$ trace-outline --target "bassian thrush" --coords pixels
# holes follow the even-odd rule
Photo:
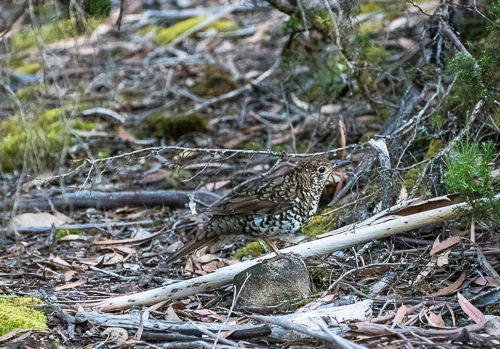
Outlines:
[[[345,162],[336,163],[324,158],[317,157],[300,161],[291,171],[283,175],[254,181],[234,192],[230,196],[215,204],[209,212],[212,216],[202,233],[198,235],[194,241],[186,245],[169,257],[167,262],[176,260],[207,244],[216,242],[225,235],[242,235],[255,238],[262,239],[279,255],[278,251],[269,238],[284,233],[294,233],[310,221],[317,209],[319,200],[328,178],[336,167],[341,167]]]

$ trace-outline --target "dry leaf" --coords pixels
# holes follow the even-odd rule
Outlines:
[[[496,282],[495,281],[492,277],[486,276],[484,277],[479,277],[472,281],[478,285],[485,286],[496,286],[500,284]]]
[[[137,253],[136,249],[132,248],[133,247],[123,246],[114,246],[113,249],[115,249],[127,255],[134,255]]]
[[[462,309],[472,320],[478,324],[481,324],[486,322],[486,320],[484,314],[478,309],[473,305],[464,297],[459,293],[457,293],[458,302]]]
[[[126,141],[130,141],[128,142],[134,143],[137,141],[136,137],[130,132],[123,127],[124,126],[119,126],[118,131],[118,136],[121,140]]]
[[[211,182],[206,184],[199,189],[210,191],[214,191],[220,189],[230,183],[230,181],[228,180],[220,180],[222,181]]]
[[[448,286],[443,288],[436,292],[431,294],[428,294],[429,297],[435,297],[448,295],[455,292],[462,284],[465,279],[465,273],[462,273],[458,279],[454,282]]]
[[[431,256],[440,251],[450,247],[454,245],[459,242],[460,242],[460,237],[456,236],[453,236],[449,238],[434,246],[430,252],[430,254]]]
[[[217,255],[213,254],[205,254],[197,258],[197,262],[202,264],[211,262],[219,259]]]
[[[165,320],[168,321],[182,321],[176,313],[174,308],[170,305],[167,310],[166,313]]]
[[[407,313],[408,309],[405,305],[401,305],[398,309],[393,321],[391,328],[394,328],[395,326],[403,323],[403,320]]]
[[[86,259],[81,259],[80,262],[84,264],[96,266],[97,265],[112,265],[123,262],[124,258],[123,256],[117,253],[106,253],[106,254],[94,257],[84,258]]]
[[[78,286],[80,286],[86,283],[86,280],[80,280],[74,282],[68,283],[58,286],[57,286],[53,289],[56,291],[61,291],[61,290],[74,288]]]
[[[14,230],[18,230],[29,227],[51,227],[53,223],[55,226],[59,226],[63,225],[69,221],[69,217],[62,214],[54,215],[49,213],[43,212],[41,213],[26,213],[18,215],[13,218],[11,223]]]
[[[107,327],[102,333],[102,335],[107,336],[107,340],[117,344],[120,345],[125,344],[125,343],[128,339],[129,338],[128,333],[125,329],[116,327]]]
[[[3,342],[11,339],[15,337],[20,333],[29,332],[32,330],[28,329],[13,329],[13,330],[1,336],[0,337],[0,342]]]
[[[71,280],[77,272],[74,270],[69,270],[64,273],[64,278],[65,282],[67,282]]]
[[[203,265],[202,268],[205,272],[210,273],[216,270],[218,266],[218,265],[217,261],[213,261],[209,263]]]
[[[162,230],[159,231],[155,233],[154,233],[147,236],[139,236],[132,238],[130,238],[119,240],[106,239],[98,240],[93,241],[94,244],[99,245],[105,245],[122,244],[139,242],[147,240],[152,238],[162,233],[164,231]]]
[[[442,314],[435,314],[431,312],[430,312],[428,316],[426,316],[430,326],[438,327],[439,328],[443,328],[445,325],[444,321],[441,315]]]
[[[67,262],[58,256],[56,256],[51,259],[50,260],[54,263],[59,264],[66,267],[71,267],[71,265]]]
[[[451,249],[438,256],[437,259],[436,263],[438,267],[441,267],[445,265],[449,264],[449,260],[448,258],[451,252]]]

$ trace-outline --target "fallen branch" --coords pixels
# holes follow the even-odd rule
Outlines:
[[[263,316],[255,316],[257,315],[251,317],[253,318],[267,323],[269,323],[291,330],[305,334],[313,338],[318,339],[327,343],[333,344],[333,347],[343,349],[361,349],[366,347],[351,342],[333,333],[326,328],[321,328],[321,330],[312,330],[308,327],[304,325],[295,323],[279,317]]]
[[[161,205],[176,207],[184,207],[189,202],[191,197],[193,197],[204,202],[211,203],[217,199],[213,193],[200,191],[196,192],[177,190],[137,191],[109,192],[104,192],[83,190],[75,192],[62,194],[46,198],[44,197],[22,198],[17,201],[17,209],[45,209],[49,208],[90,207],[101,209],[129,206],[138,206],[143,207]],[[0,210],[11,209],[14,204],[14,200],[5,200],[0,202]]]
[[[456,203],[450,202],[446,207],[446,200],[441,200],[437,206],[435,201],[429,200],[421,205],[430,205],[431,209],[422,211],[422,207],[413,204],[410,211],[400,208],[401,214],[389,210],[389,215],[380,217],[374,221],[369,218],[370,223],[363,222],[353,226],[348,230],[342,228],[332,232],[327,237],[304,243],[281,250],[284,253],[294,252],[304,258],[325,254],[355,246],[359,244],[393,235],[398,233],[416,229],[428,224],[441,222],[452,217],[458,208],[466,209],[470,208],[467,203]],[[98,309],[102,311],[116,309],[122,309],[134,306],[157,303],[163,300],[183,298],[201,292],[206,292],[226,285],[232,282],[235,275],[264,260],[272,258],[276,255],[272,253],[255,259],[235,264],[219,269],[213,273],[150,290],[130,295],[109,298],[96,303],[89,303],[85,307]],[[495,197],[500,198],[500,193]]]
[[[233,331],[229,338],[251,338],[269,335],[271,331],[270,327],[266,325],[260,325],[248,324],[236,325],[216,323],[174,321],[168,321],[149,319],[142,319],[142,325],[144,330],[159,332],[175,332],[186,335],[201,337],[206,330],[216,334],[222,327],[222,331]],[[141,323],[140,314],[135,315],[125,315],[103,314],[91,312],[80,311],[75,314],[75,322],[88,322],[92,325],[97,326],[112,327],[116,327],[128,329],[137,329]]]

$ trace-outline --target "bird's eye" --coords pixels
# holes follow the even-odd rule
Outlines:
[[[318,172],[320,173],[324,173],[326,170],[326,168],[322,166],[318,168]]]

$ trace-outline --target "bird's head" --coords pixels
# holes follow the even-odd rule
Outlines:
[[[335,167],[335,163],[325,158],[317,157],[299,161],[294,169],[300,177],[307,181],[309,181],[314,185],[323,188],[326,183],[327,179],[331,174]]]

